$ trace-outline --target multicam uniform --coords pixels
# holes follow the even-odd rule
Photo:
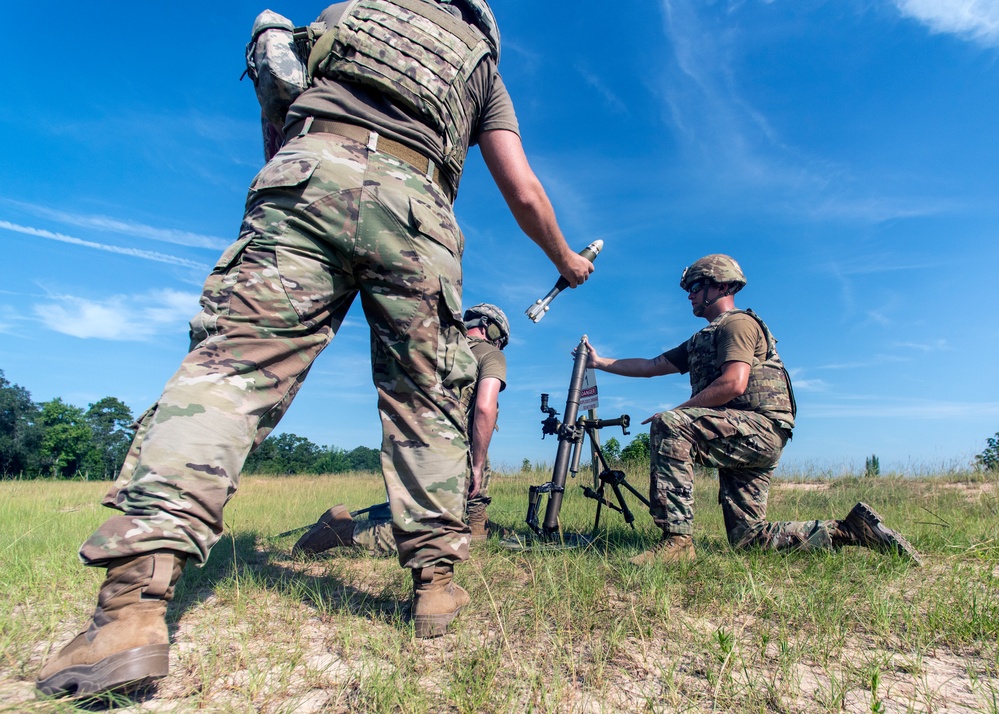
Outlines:
[[[143,417],[127,460],[104,504],[123,512],[110,518],[81,546],[81,557],[89,566],[160,550],[178,551],[202,563],[222,533],[222,509],[236,491],[245,456],[268,435],[289,406],[315,358],[334,337],[358,292],[370,328],[373,374],[383,431],[382,465],[402,567],[414,569],[467,559],[469,531],[462,521],[469,468],[465,405],[475,376],[475,361],[466,341],[461,309],[463,239],[451,208],[466,150],[484,130],[518,130],[514,109],[481,33],[430,2],[363,0],[346,16],[353,31],[377,15],[401,37],[429,28],[437,37],[422,47],[425,87],[409,87],[406,66],[377,80],[362,66],[364,52],[380,52],[379,61],[394,63],[384,44],[357,51],[358,65],[340,45],[316,68],[313,86],[298,98],[288,114],[287,143],[252,181],[239,238],[224,253],[205,283],[201,313],[191,321],[191,350],[155,405]],[[329,7],[320,18],[333,28],[349,3]],[[375,142],[386,138],[404,146],[404,160]],[[350,131],[322,121],[353,125]]]
[[[395,539],[390,521],[376,518],[369,518],[355,522],[353,538],[354,545],[360,546],[372,554],[386,556],[396,553],[397,549]],[[482,379],[491,377],[500,380],[500,391],[506,388],[506,358],[501,350],[486,340],[475,338],[469,338],[469,345],[478,365],[477,385]],[[468,501],[469,508],[476,502],[487,505],[492,501],[488,496],[488,484],[492,473],[487,458],[479,493]],[[468,433],[473,434],[472,421],[474,413],[475,395],[473,394],[468,412]]]
[[[720,315],[688,341],[663,355],[682,373],[689,373],[694,396],[720,376],[723,363],[737,360],[751,365],[747,392],[722,407],[682,407],[658,414],[651,423],[651,499],[654,522],[669,534],[692,534],[693,514],[693,463],[718,468],[720,485],[719,492],[729,543],[740,548],[789,549],[830,548],[835,521],[814,521],[769,523],[765,521],[770,480],[794,425],[794,405],[790,382],[776,349],[776,341],[764,322],[750,310],[732,309]]]

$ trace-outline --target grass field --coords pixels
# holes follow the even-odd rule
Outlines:
[[[111,703],[119,711],[308,712],[999,712],[999,475],[970,474],[941,476],[779,480],[771,489],[771,520],[843,517],[858,499],[870,503],[925,556],[924,568],[857,548],[818,554],[735,553],[725,541],[715,479],[697,477],[696,564],[679,567],[634,568],[626,560],[656,539],[650,517],[635,501],[636,531],[605,510],[603,539],[587,550],[511,552],[494,539],[477,545],[455,578],[472,593],[472,604],[454,623],[451,635],[428,641],[415,639],[405,614],[411,580],[393,559],[373,559],[343,548],[314,560],[290,557],[294,537],[276,538],[277,533],[309,522],[338,501],[357,508],[380,500],[383,489],[377,476],[248,478],[226,512],[227,533],[203,569],[188,568],[168,613],[172,640],[171,673],[148,698]],[[36,700],[32,680],[41,663],[86,624],[103,572],[79,566],[75,549],[110,512],[97,505],[107,483],[0,482],[0,711],[74,712],[72,703]],[[522,532],[528,485],[546,482],[547,472],[494,476],[490,519]],[[571,480],[560,519],[566,531],[589,531],[595,506]],[[642,491],[647,478],[639,468],[629,478]]]

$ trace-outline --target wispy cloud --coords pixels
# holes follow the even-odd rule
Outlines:
[[[576,69],[586,82],[603,97],[608,107],[614,112],[618,114],[628,114],[628,108],[626,102],[619,97],[598,75],[582,66],[577,64]]]
[[[902,400],[890,401],[886,399],[875,403],[828,404],[816,403],[809,404],[808,412],[809,418],[885,418],[911,420],[932,420],[974,418],[999,415],[999,402],[963,402],[920,400]]]
[[[886,364],[891,364],[911,361],[912,359],[898,356],[881,354],[872,356],[869,360],[841,363],[832,363],[818,366],[817,369],[838,370],[843,370],[866,369],[876,366]]]
[[[795,392],[824,392],[829,390],[829,383],[822,379],[807,379],[799,376],[803,370],[797,369],[791,369],[787,371],[791,376],[791,382]]]
[[[953,351],[953,349],[948,343],[946,339],[936,339],[925,343],[911,342],[900,342],[894,343],[894,346],[902,348],[925,352]]]
[[[753,104],[751,84],[740,77],[740,66],[746,55],[744,30],[738,25],[741,2],[724,5],[687,0],[660,0],[664,19],[664,31],[672,57],[666,58],[659,72],[661,101],[667,114],[666,121],[678,135],[702,181],[723,192],[748,195],[763,209],[821,220],[875,224],[894,219],[938,214],[953,208],[947,202],[927,196],[895,195],[884,188],[886,177],[845,164],[842,157],[818,154],[787,140],[763,111]],[[924,0],[927,5],[938,0]]]
[[[3,202],[16,206],[34,214],[66,225],[152,240],[190,247],[223,250],[231,241],[218,237],[173,229],[151,226],[131,221],[125,221],[106,216],[70,213],[39,205],[15,201],[3,200]]]
[[[157,252],[93,242],[46,230],[16,224],[0,219],[0,229],[66,243],[84,247],[132,257],[207,271],[208,266],[202,263]]]
[[[988,46],[999,46],[999,4],[992,0],[895,0],[895,4],[901,14],[922,23],[935,33],[953,34],[962,38]]]
[[[118,295],[99,301],[72,296],[55,296],[48,302],[34,306],[34,313],[49,329],[64,334],[86,339],[90,338],[121,341],[145,341],[166,330],[176,332],[178,323],[186,322],[197,309],[198,295],[174,290],[161,290],[142,295]]]

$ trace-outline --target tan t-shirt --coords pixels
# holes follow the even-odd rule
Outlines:
[[[716,353],[715,366],[720,368],[725,362],[736,361],[752,365],[754,361],[761,362],[766,359],[767,349],[766,340],[762,330],[756,320],[745,314],[738,314],[727,320],[718,330],[716,337]],[[689,363],[687,351],[687,341],[679,346],[663,353],[664,357],[677,367],[681,374],[686,374],[689,370]]]

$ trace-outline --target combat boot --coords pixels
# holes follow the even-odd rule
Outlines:
[[[921,566],[922,560],[918,553],[902,535],[884,525],[881,516],[865,503],[860,502],[855,505],[846,518],[840,521],[832,536],[834,546],[854,545],[867,548],[884,553],[894,553],[907,558]]]
[[[438,637],[445,634],[449,624],[470,600],[470,596],[465,590],[453,582],[453,566],[449,564],[437,564],[426,568],[412,570],[414,593],[411,613],[416,636],[422,638]]]
[[[661,541],[648,550],[630,559],[629,562],[638,566],[643,566],[655,564],[670,564],[691,563],[696,560],[696,553],[693,545],[692,536],[688,534],[671,534],[664,532]]]
[[[471,541],[483,541],[487,539],[489,534],[487,527],[487,519],[486,514],[487,504],[482,502],[477,502],[468,504],[467,513],[467,521],[471,531]]]
[[[169,643],[165,614],[187,557],[168,550],[110,561],[99,593],[97,607],[87,627],[40,670],[35,687],[43,694],[51,696],[82,696],[140,687],[167,675]]]
[[[297,541],[292,550],[292,555],[307,554],[317,554],[334,547],[351,547],[355,544],[353,539],[355,524],[350,513],[344,505],[338,504],[331,508]]]

